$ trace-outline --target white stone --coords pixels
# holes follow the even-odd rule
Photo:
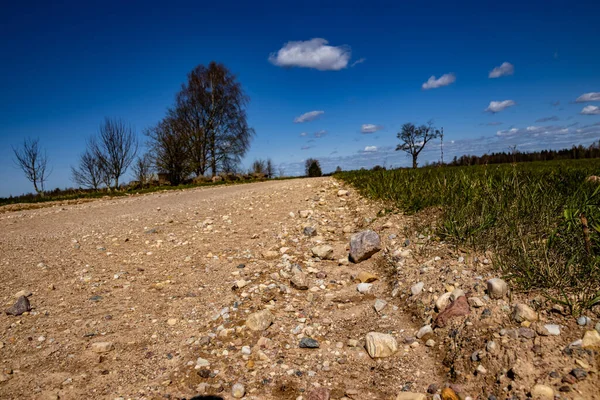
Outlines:
[[[451,292],[447,292],[438,297],[438,298],[435,303],[435,307],[438,312],[442,311],[448,306],[450,302],[450,298],[452,294]]]
[[[237,383],[232,386],[232,396],[235,398],[242,398],[245,394],[245,388],[241,383]]]
[[[487,286],[488,294],[491,298],[495,299],[499,299],[505,296],[508,291],[508,287],[507,283],[503,280],[499,278],[493,278],[487,281]]]
[[[535,400],[553,400],[554,398],[554,391],[551,387],[544,385],[539,384],[535,385],[531,391],[532,398]]]
[[[424,283],[422,282],[418,282],[418,283],[412,286],[411,288],[411,292],[413,296],[415,296],[421,293],[424,287]]]
[[[371,289],[373,285],[374,284],[368,283],[361,283],[357,285],[357,290],[361,293],[368,293]]]
[[[550,336],[551,335],[556,336],[560,335],[560,326],[555,324],[545,324],[544,327]]]
[[[380,299],[376,299],[376,300],[373,307],[378,313],[382,311],[385,307],[387,304],[388,303],[384,300]]]
[[[419,339],[428,334],[432,334],[433,332],[431,325],[426,325],[419,329],[419,330],[416,335],[417,339],[418,337]]]
[[[396,339],[392,336],[387,334],[375,332],[369,332],[366,336],[366,347],[369,354],[372,358],[379,358],[388,357],[394,354],[398,349]]]

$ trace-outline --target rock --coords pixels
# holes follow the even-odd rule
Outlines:
[[[496,342],[492,340],[491,340],[486,343],[486,351],[491,354],[495,354],[498,349],[498,346]]]
[[[302,218],[308,218],[313,213],[312,210],[301,210],[303,211],[299,211],[299,216]]]
[[[27,290],[22,290],[18,292],[13,296],[17,299],[21,297],[22,296],[28,297],[32,296],[32,292],[31,292]]]
[[[425,344],[428,347],[434,347],[436,343],[433,339],[428,339]]]
[[[317,340],[307,337],[305,337],[301,339],[299,345],[300,348],[319,348],[320,346]]]
[[[264,251],[261,256],[265,259],[269,260],[278,258],[280,256],[279,252],[271,250],[267,251]]]
[[[486,304],[478,297],[469,297],[468,300],[469,305],[472,307],[476,308],[480,308],[484,306]]]
[[[369,258],[381,249],[381,242],[378,234],[371,230],[366,230],[353,235],[350,240],[350,260],[356,264]]]
[[[537,313],[527,305],[520,303],[514,306],[512,316],[513,320],[519,323],[526,321],[533,322],[538,319]]]
[[[598,331],[594,330],[588,330],[584,335],[582,342],[582,347],[586,349],[593,349],[600,350],[600,334]]]
[[[325,260],[333,260],[333,249],[331,246],[327,245],[319,245],[321,246],[316,246],[311,249],[312,254],[315,256]]]
[[[4,311],[8,315],[18,316],[22,314],[31,310],[31,308],[29,300],[24,296],[20,296],[13,305],[9,308]]]
[[[427,335],[429,335],[433,334],[433,330],[431,326],[432,325],[426,325],[419,329],[419,330],[416,335],[417,338],[420,339]]]
[[[487,369],[481,365],[481,364],[477,366],[476,371],[478,374],[482,374],[482,375],[487,373]]]
[[[208,367],[210,366],[210,362],[207,360],[203,358],[198,358],[196,362],[196,364],[195,368],[198,369]]]
[[[365,283],[370,283],[375,281],[378,280],[377,276],[365,271],[360,271],[353,280],[358,283],[360,282]]]
[[[246,325],[250,330],[255,331],[259,331],[266,330],[273,322],[273,316],[269,310],[263,310],[250,314],[246,320]]]
[[[401,392],[397,395],[396,400],[427,400],[427,396],[425,394],[410,392]]]
[[[531,395],[534,400],[554,400],[554,391],[551,387],[544,385],[538,384],[533,387],[531,391]]]
[[[434,383],[433,383],[428,386],[427,393],[431,394],[435,394],[438,390],[438,385]]]
[[[434,327],[445,327],[448,321],[453,318],[461,316],[467,316],[470,312],[470,308],[466,296],[461,296],[448,306],[445,310],[438,314],[434,322]]]
[[[487,281],[487,288],[488,294],[490,298],[497,299],[503,298],[507,294],[508,290],[508,286],[506,282],[499,278],[493,278]]]
[[[366,336],[366,348],[369,354],[373,358],[379,358],[388,357],[394,354],[398,349],[396,339],[392,336],[387,334],[375,332],[369,332]]]
[[[544,327],[548,333],[548,335],[558,336],[561,332],[560,331],[560,326],[555,324],[545,324]]]
[[[167,323],[169,326],[173,326],[177,324],[177,319],[173,318],[169,318],[171,319],[168,319]]]
[[[376,299],[376,300],[373,307],[374,307],[375,311],[379,313],[380,312],[384,309],[387,304],[388,303],[384,300],[380,299]]]
[[[577,320],[577,324],[581,326],[584,326],[591,323],[591,319],[589,317],[585,316],[580,316]]]
[[[361,283],[357,285],[357,290],[361,293],[368,293],[371,289],[373,285],[374,284],[368,283]]]
[[[450,297],[452,293],[451,292],[447,292],[438,297],[438,298],[435,302],[435,307],[438,312],[442,311],[447,307],[450,302]]]
[[[242,398],[245,394],[245,387],[241,383],[237,383],[232,386],[232,396],[235,398]]]
[[[317,231],[314,227],[310,226],[308,226],[303,229],[303,234],[309,237],[312,237],[317,235]]]
[[[411,290],[412,295],[415,296],[421,293],[423,289],[424,285],[424,283],[422,282],[418,282],[418,283],[412,286],[410,290]]]
[[[578,380],[582,380],[586,378],[588,375],[586,371],[584,369],[580,368],[575,368],[570,371],[570,374]]]
[[[344,196],[348,196],[349,192],[346,190],[340,190],[337,192],[337,196],[340,197]]]
[[[113,348],[113,343],[111,342],[94,342],[96,343],[92,343],[91,348],[93,352],[98,353],[105,353],[111,351]]]
[[[307,400],[329,400],[330,398],[330,390],[324,387],[318,387],[320,388],[316,388],[309,392],[308,397],[307,395]]]
[[[441,395],[442,400],[459,400],[459,396],[456,393],[451,387],[447,387],[442,390]]]
[[[522,327],[521,326],[518,330],[519,337],[523,337],[529,339],[531,339],[535,337],[536,335],[535,331],[533,329]]]
[[[302,270],[300,266],[295,263],[292,267],[292,276],[290,282],[291,286],[298,290],[308,290],[308,279],[306,274]]]

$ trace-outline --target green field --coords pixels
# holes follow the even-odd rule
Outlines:
[[[390,202],[393,207],[408,213],[426,212],[431,207],[441,208],[442,215],[436,229],[440,239],[469,244],[479,250],[492,250],[496,266],[522,290],[539,290],[546,295],[571,307],[573,314],[600,304],[600,183],[585,181],[590,175],[600,176],[600,159],[591,159],[460,167],[452,167],[344,172],[334,175],[355,187],[366,197]]]

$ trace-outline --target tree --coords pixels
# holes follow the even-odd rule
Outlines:
[[[342,172],[342,168],[339,166],[337,166],[335,170],[335,173],[339,173]]]
[[[188,75],[188,79],[177,95],[175,108],[169,111],[169,115],[173,120],[173,129],[180,134],[184,134],[188,141],[188,153],[192,170],[198,175],[203,175],[209,168],[214,177],[219,170],[232,169],[232,164],[237,164],[246,153],[249,148],[251,138],[254,134],[254,130],[247,125],[245,108],[249,101],[236,77],[222,64],[211,62],[208,67],[200,65],[193,69]]]
[[[411,123],[407,123],[402,126],[402,131],[397,134],[397,138],[403,142],[396,147],[396,151],[400,150],[404,151],[412,157],[412,167],[416,169],[418,165],[417,160],[420,153],[429,141],[440,136],[441,132],[433,127],[433,123],[431,121],[426,125],[422,125],[418,127]]]
[[[320,177],[322,174],[319,161],[315,159],[310,158],[305,161],[305,171],[307,176],[310,177]]]
[[[266,170],[267,164],[264,160],[260,159],[256,159],[252,164],[250,172],[255,174],[266,175]]]
[[[96,190],[98,190],[102,183],[106,183],[107,179],[105,175],[106,171],[103,167],[101,162],[88,148],[80,157],[78,166],[76,167],[71,166],[72,179],[77,185],[90,188]]]
[[[142,187],[151,181],[153,173],[152,172],[152,160],[150,154],[147,153],[142,156],[138,157],[132,167],[135,178],[139,183]]]
[[[43,197],[45,183],[51,173],[47,168],[48,162],[46,152],[41,149],[38,138],[34,139],[28,138],[24,140],[22,148],[12,148],[15,156],[14,162],[24,173],[26,178],[33,183],[36,193]]]
[[[90,141],[90,146],[92,154],[98,159],[110,182],[114,184],[114,189],[118,188],[120,176],[124,175],[136,156],[137,150],[137,140],[133,129],[120,120],[106,118],[103,124],[100,126],[98,138]]]
[[[189,149],[186,135],[175,128],[176,123],[172,118],[167,116],[154,127],[148,129],[145,133],[149,138],[149,144],[154,163],[157,171],[168,175],[169,182],[173,185],[177,185],[189,176],[192,171],[192,167],[189,161],[188,153]]]
[[[267,161],[266,166],[266,170],[265,170],[267,178],[269,179],[273,178],[275,173],[274,168],[274,166],[272,160],[269,158]]]

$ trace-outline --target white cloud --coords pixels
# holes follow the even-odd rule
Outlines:
[[[440,77],[436,79],[435,76],[431,76],[426,82],[422,84],[422,89],[426,90],[431,89],[447,86],[451,84],[456,81],[455,73],[448,73],[450,74],[445,74]]]
[[[351,56],[351,49],[347,46],[329,46],[327,40],[320,38],[315,38],[305,41],[292,41],[288,42],[279,50],[275,53],[271,53],[268,60],[274,65],[282,67],[297,67],[312,68],[323,71],[328,70],[340,70],[346,68]]]
[[[320,130],[316,132],[315,131],[314,135],[316,138],[320,138],[326,135],[327,135],[327,131],[325,130]]]
[[[303,132],[299,134],[301,135],[299,136],[303,137],[307,136],[307,133],[305,132]]]
[[[377,152],[377,146],[367,146],[364,148],[364,152]]]
[[[582,115],[600,115],[600,107],[596,106],[588,105],[583,108],[581,112]]]
[[[310,111],[295,118],[294,121],[296,123],[302,123],[312,121],[324,114],[324,111]]]
[[[362,63],[366,61],[366,58],[361,58],[355,61],[351,64],[351,67],[353,67],[358,64]]]
[[[366,134],[374,133],[384,128],[382,127],[384,126],[372,124],[362,124],[361,129],[361,133]]]
[[[585,102],[596,101],[600,101],[600,92],[589,92],[591,93],[587,93],[583,94],[576,99],[576,102]]]
[[[514,67],[511,63],[507,62],[503,62],[500,66],[494,68],[489,74],[489,78],[498,78],[503,76],[512,75],[514,74]]]
[[[491,101],[489,105],[485,110],[487,112],[496,113],[502,111],[507,108],[516,104],[513,100],[506,100],[502,101]]]

